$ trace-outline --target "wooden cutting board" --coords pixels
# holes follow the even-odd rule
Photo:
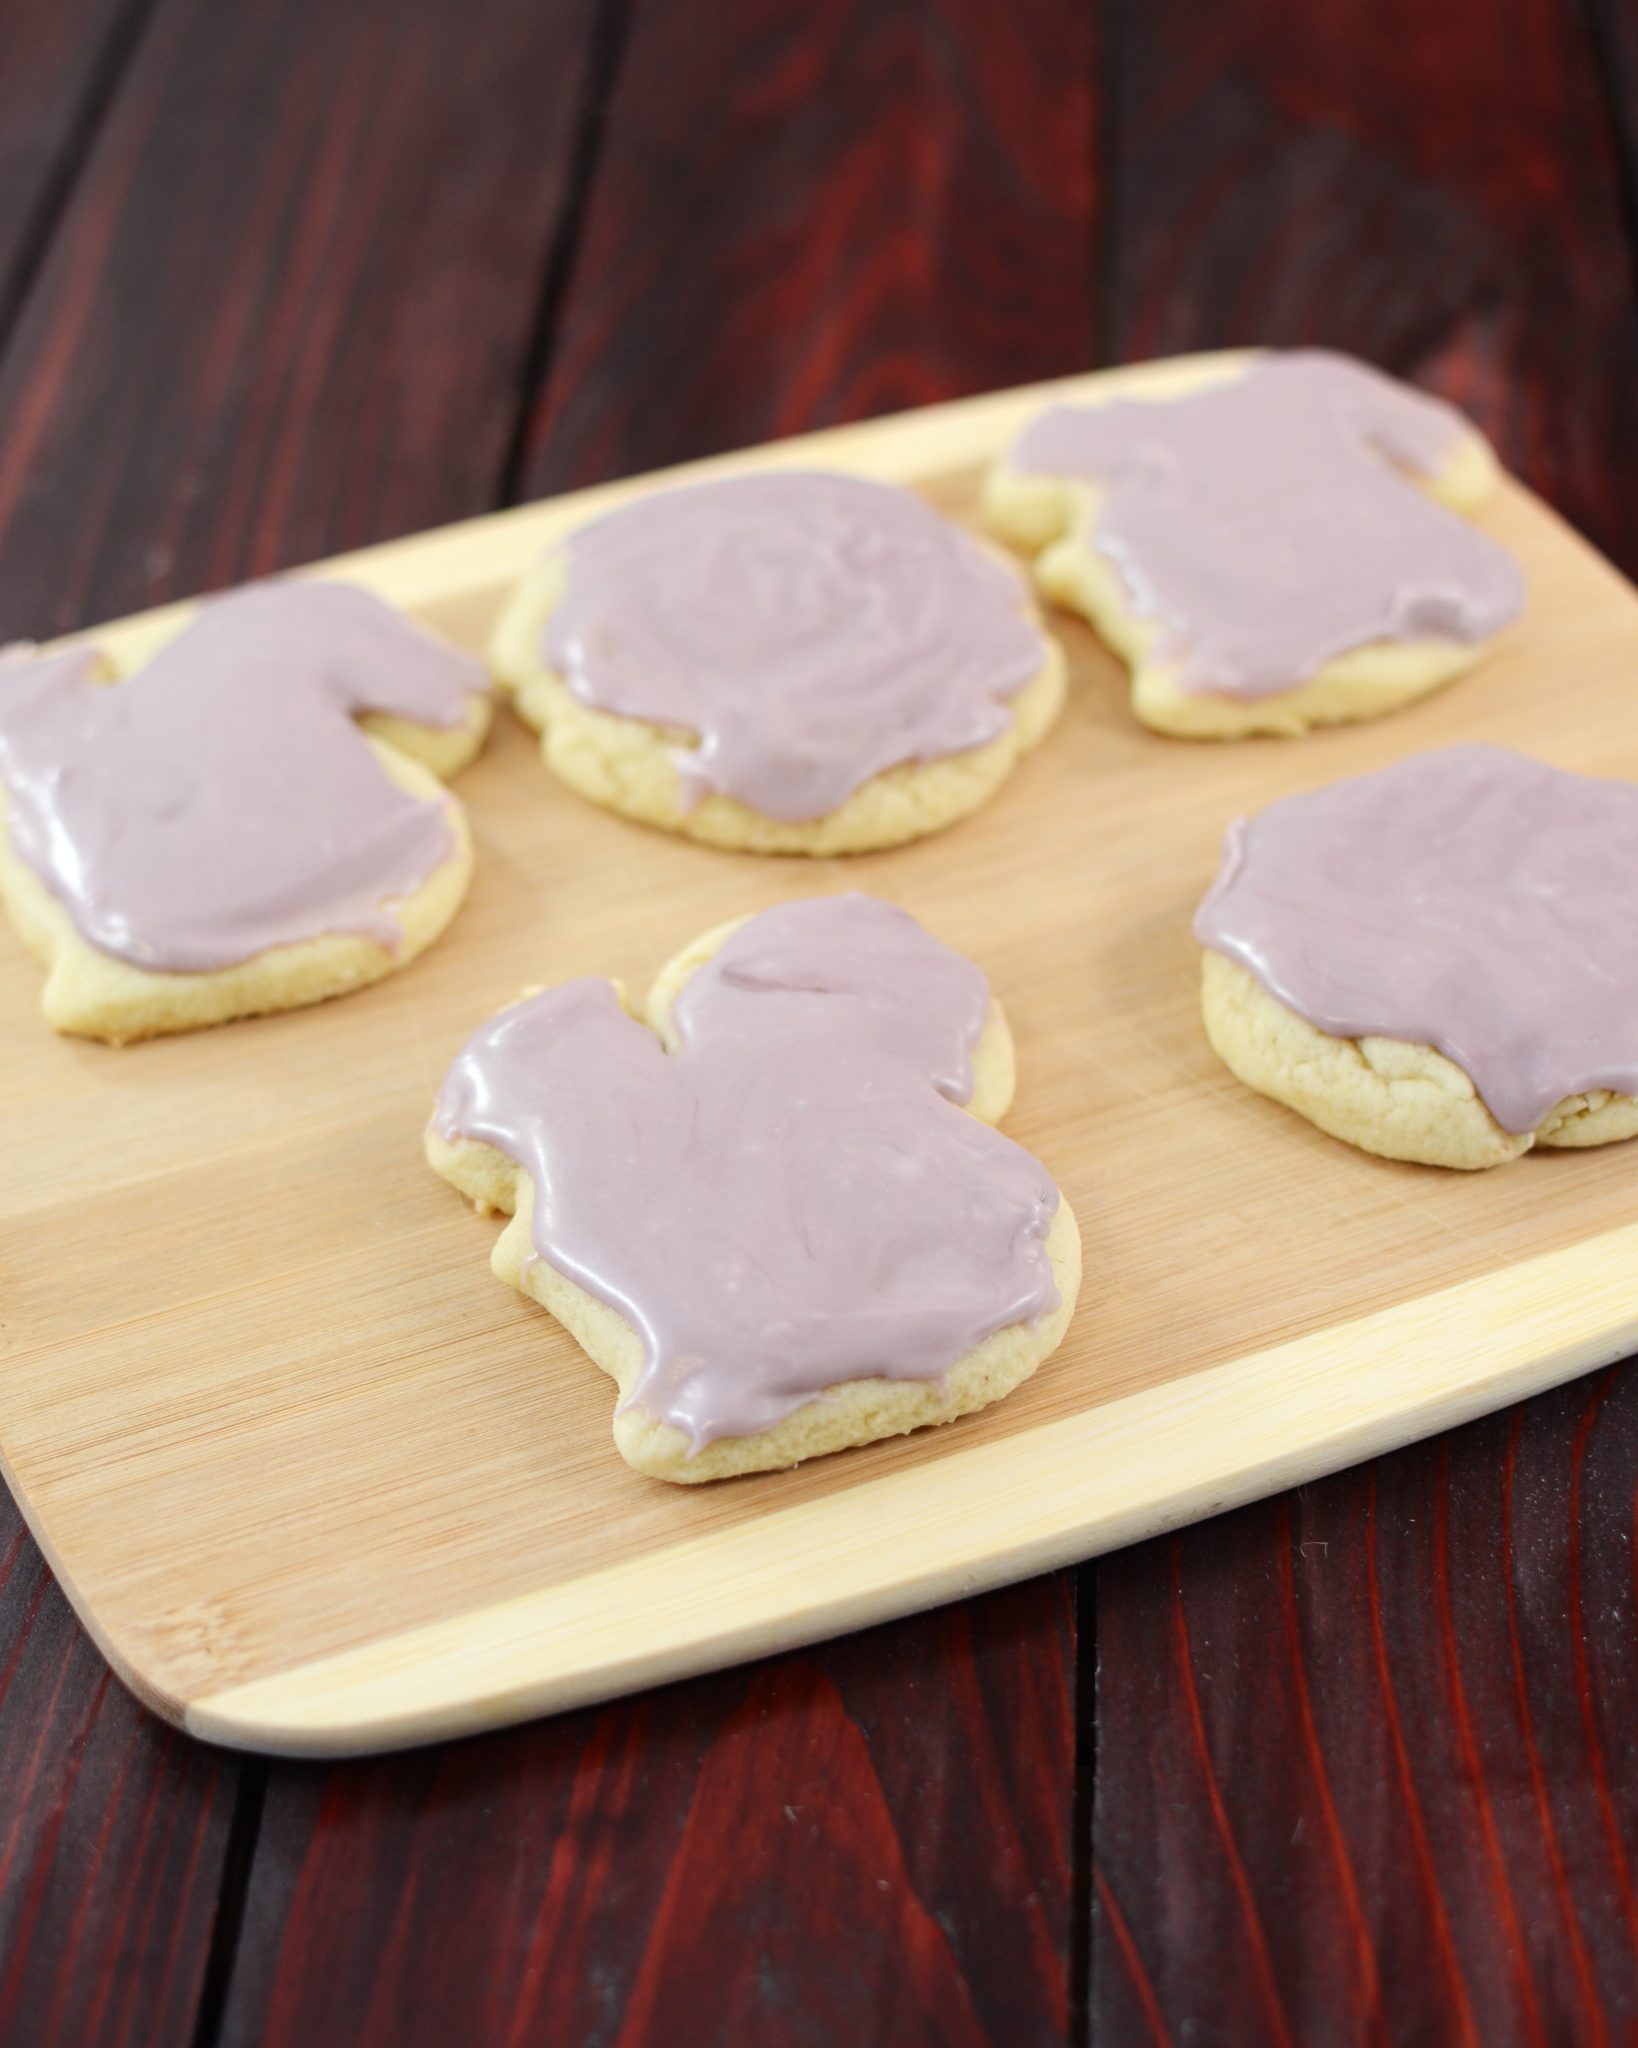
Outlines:
[[[123,1050],[56,1039],[38,1019],[39,969],[0,932],[0,1028],[5,1042],[0,1450],[7,1478],[76,1608],[120,1674],[159,1712],[208,1739],[285,1753],[367,1751],[485,1728],[846,1629],[1096,1553],[1443,1428],[1638,1348],[1638,1147],[1539,1156],[1472,1178],[1367,1159],[1233,1083],[1202,1039],[1189,920],[1229,818],[1274,797],[1464,736],[1484,735],[1572,768],[1638,777],[1638,595],[1538,501],[1511,485],[1482,521],[1526,565],[1528,614],[1491,660],[1439,696],[1382,724],[1303,739],[1210,747],[1159,739],[1132,723],[1119,666],[1066,620],[1073,688],[1062,724],[981,814],[932,842],[844,862],[767,861],[692,846],[587,807],[545,775],[531,739],[507,719],[462,782],[480,852],[472,897],[447,936],[403,976],[322,1008]],[[676,1490],[629,1472],[609,1443],[612,1386],[545,1315],[489,1275],[494,1231],[422,1165],[419,1136],[441,1071],[469,1031],[524,984],[609,972],[637,987],[685,940],[713,923],[797,895],[848,887],[891,896],[985,967],[1015,1026],[1021,1083],[1007,1129],[1045,1161],[1079,1214],[1087,1274],[1070,1336],[1033,1382],[988,1415],[783,1474]],[[1172,364],[984,398],[696,465],[681,477],[803,461],[905,481],[970,520],[981,466],[1046,399],[1190,374]],[[327,563],[477,647],[507,582],[555,535],[646,486],[636,479]]]

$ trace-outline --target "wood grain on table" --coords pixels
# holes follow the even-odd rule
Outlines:
[[[0,2],[0,131],[19,168],[0,183],[0,634],[46,632],[503,501],[792,429],[1128,355],[1259,339],[1351,345],[1470,404],[1526,479],[1638,571],[1632,218],[1638,78],[1630,20],[1606,0],[1246,1],[684,6],[681,0],[399,0]],[[888,2042],[1622,2040],[1638,2020],[1632,1544],[1638,1401],[1618,1371],[1397,1457],[1103,1563],[796,1656],[426,1755],[320,1769],[241,1762],[186,1744],[131,1703],[82,1639],[8,1507],[0,1549],[0,2039],[36,2043],[274,2041]]]

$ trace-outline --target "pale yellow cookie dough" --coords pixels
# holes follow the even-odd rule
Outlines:
[[[550,558],[522,581],[496,623],[490,646],[491,671],[525,723],[541,736],[543,758],[558,776],[583,796],[631,818],[717,846],[751,852],[825,857],[894,846],[940,831],[978,808],[997,790],[1021,757],[1040,741],[1058,715],[1066,692],[1063,651],[1043,629],[1044,666],[1009,702],[1011,725],[989,744],[931,762],[904,764],[869,779],[835,810],[814,821],[773,820],[731,797],[712,791],[691,807],[685,805],[675,755],[693,744],[693,735],[584,705],[546,664],[541,650],[546,624],[561,591],[567,567],[561,555]]]
[[[628,1463],[647,1476],[680,1483],[697,1483],[757,1471],[786,1468],[810,1458],[955,1419],[999,1400],[1031,1376],[1060,1343],[1073,1312],[1081,1276],[1081,1241],[1073,1212],[1061,1194],[1046,1243],[1060,1302],[1038,1327],[1020,1324],[996,1333],[954,1364],[941,1382],[859,1379],[829,1389],[765,1432],[718,1439],[691,1456],[687,1434],[638,1407],[617,1407],[612,1426],[616,1446]],[[425,1141],[428,1162],[482,1210],[510,1216],[491,1254],[495,1275],[549,1310],[616,1384],[623,1402],[643,1365],[640,1335],[623,1317],[534,1256],[531,1234],[533,1183],[507,1155],[486,1144],[463,1139],[450,1141],[429,1128]],[[1011,1102],[1015,1069],[1011,1035],[1000,1005],[994,1002],[973,1059],[973,1093],[967,1109],[987,1123],[997,1123]],[[669,1020],[672,1006],[687,978],[713,955],[742,920],[735,920],[697,939],[660,972],[641,1015],[671,1052],[678,1045]]]
[[[4,825],[4,792],[0,789],[0,898],[25,945],[48,969],[42,995],[42,1014],[56,1031],[122,1044],[251,1016],[307,1006],[367,985],[411,964],[446,928],[466,895],[473,869],[472,841],[464,807],[440,782],[472,761],[489,731],[493,704],[486,694],[470,696],[464,723],[453,729],[426,727],[393,717],[369,716],[359,720],[389,777],[423,802],[443,802],[450,824],[452,851],[412,894],[383,904],[401,930],[399,943],[391,949],[364,935],[337,933],[265,950],[234,966],[192,974],[148,970],[95,947],[81,934],[62,902],[14,852]],[[120,629],[111,637],[108,671],[111,687],[142,665],[187,622],[168,614],[164,630]]]
[[[1251,1088],[1299,1112],[1322,1130],[1370,1153],[1393,1159],[1477,1171],[1515,1159],[1533,1147],[1587,1147],[1638,1136],[1638,1099],[1602,1090],[1565,1098],[1534,1132],[1509,1133],[1494,1120],[1467,1073],[1433,1048],[1387,1037],[1339,1038],[1323,1033],[1272,995],[1245,966],[1208,948],[1203,952],[1202,1009],[1208,1040],[1230,1070]]]
[[[1249,699],[1185,691],[1178,686],[1176,666],[1150,660],[1160,628],[1131,612],[1113,565],[1091,543],[1103,494],[1091,483],[1058,476],[1021,473],[1004,461],[988,472],[982,506],[990,528],[1016,548],[1037,553],[1033,573],[1038,587],[1051,601],[1086,618],[1132,671],[1132,712],[1148,727],[1171,735],[1199,739],[1231,739],[1260,734],[1297,735],[1311,728],[1367,720],[1392,712],[1446,683],[1482,659],[1487,645],[1442,641],[1372,643],[1340,656],[1295,690]],[[1489,444],[1474,430],[1461,442],[1437,477],[1409,479],[1454,510],[1471,513],[1491,497],[1499,471]],[[1206,370],[1187,384],[1167,388],[1169,397],[1243,374],[1243,364]]]

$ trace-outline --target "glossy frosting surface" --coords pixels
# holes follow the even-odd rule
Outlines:
[[[534,1182],[533,1243],[540,1259],[624,1316],[640,1332],[645,1364],[630,1400],[687,1432],[694,1446],[769,1428],[829,1386],[863,1377],[934,1380],[991,1333],[1048,1314],[1058,1302],[1044,1243],[1058,1196],[1046,1169],[1012,1141],[957,1107],[971,1092],[970,1060],[990,1007],[985,977],[894,906],[857,894],[791,903],[751,919],[686,983],[671,1012],[676,1052],[624,1011],[610,982],[577,980],[522,1001],[483,1026],[453,1063],[440,1095],[435,1128],[499,1147]]]
[[[840,475],[791,471],[739,477],[651,494],[592,524],[566,542],[566,581],[545,630],[544,659],[583,703],[697,736],[676,754],[686,802],[720,791],[773,819],[804,822],[827,815],[873,776],[904,763],[925,762],[986,744],[1008,728],[1007,702],[1041,669],[1047,651],[1020,578],[905,490]]]
[[[1531,1131],[1564,1098],[1597,1088],[1638,1095],[1638,785],[1575,776],[1491,745],[1469,744],[1413,756],[1390,768],[1277,802],[1230,828],[1220,874],[1194,920],[1198,940],[1246,966],[1276,998],[1324,1033],[1347,1038],[1375,1035],[1433,1046],[1466,1072],[1499,1125],[1512,1133]]]
[[[1177,684],[1186,691],[1252,699],[1299,687],[1332,659],[1374,641],[1480,641],[1506,626],[1522,605],[1523,582],[1511,555],[1409,480],[1436,475],[1471,431],[1456,410],[1351,359],[1318,350],[1262,358],[1242,376],[1181,398],[1050,409],[1027,428],[1012,453],[1016,470],[1086,479],[1100,489],[1091,542],[1115,567],[1129,609],[1160,628],[1153,658],[1178,667]]]
[[[256,585],[206,603],[186,629],[125,681],[105,682],[95,647],[41,654],[18,648],[0,655],[0,771],[12,848],[55,894],[90,944],[146,969],[195,973],[235,965],[273,946],[343,931],[395,944],[399,927],[382,904],[414,892],[452,850],[446,803],[425,803],[394,784],[353,719],[372,711],[444,728],[461,723],[469,694],[487,688],[482,665],[428,635],[364,590],[334,583]]]

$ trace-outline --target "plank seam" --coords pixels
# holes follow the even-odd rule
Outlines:
[[[1579,19],[1589,50],[1597,98],[1611,133],[1616,169],[1616,196],[1630,280],[1638,298],[1638,127],[1625,117],[1615,31],[1610,21],[1607,0],[1571,0],[1571,13]]]
[[[554,366],[561,313],[581,245],[592,190],[603,151],[608,114],[625,50],[632,9],[631,0],[600,0],[592,27],[586,88],[571,147],[565,193],[556,229],[548,245],[536,304],[520,370],[517,405],[497,484],[495,506],[502,508],[517,504],[523,496],[532,430]]]
[[[20,237],[16,255],[8,275],[0,280],[0,358],[7,352],[56,237],[56,233],[88,163],[134,55],[159,4],[159,0],[127,0],[116,15],[91,66],[83,92],[66,125],[63,143]]]
[[[1098,87],[1095,97],[1095,135],[1093,139],[1093,245],[1089,253],[1090,284],[1093,296],[1092,329],[1096,365],[1102,368],[1120,361],[1120,339],[1116,330],[1117,285],[1121,251],[1118,230],[1122,148],[1120,80],[1124,42],[1124,0],[1103,0],[1097,9],[1095,34]]]
[[[1075,1690],[1073,1771],[1071,1801],[1071,1891],[1069,2040],[1077,2048],[1086,2048],[1091,2040],[1094,1933],[1093,1929],[1097,1750],[1097,1563],[1079,1565],[1074,1572],[1074,1610],[1076,1634],[1073,1680]]]
[[[256,1858],[271,1766],[262,1758],[245,1758],[235,1789],[216,1905],[201,1983],[190,2048],[215,2048],[220,2037],[245,1917],[252,1871]]]

